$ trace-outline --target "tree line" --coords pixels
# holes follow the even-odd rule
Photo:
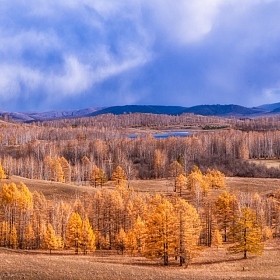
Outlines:
[[[89,173],[95,165],[105,172],[107,178],[111,178],[113,170],[119,165],[123,167],[130,179],[143,179],[164,178],[168,177],[168,166],[179,157],[185,173],[189,172],[194,164],[204,171],[209,168],[215,168],[220,170],[228,176],[265,177],[280,177],[280,168],[269,168],[251,163],[247,159],[278,159],[280,155],[280,131],[253,131],[247,132],[238,130],[204,131],[194,132],[190,137],[170,137],[166,139],[156,139],[150,135],[133,139],[111,135],[113,131],[105,137],[90,139],[90,132],[96,129],[92,126],[88,132],[86,126],[82,137],[78,131],[83,128],[60,129],[62,128],[44,128],[44,133],[49,137],[44,137],[38,134],[36,139],[23,143],[16,137],[12,143],[0,145],[0,159],[8,175],[17,175],[33,179],[59,180],[50,173],[51,165],[64,168],[64,172],[69,169],[65,175],[67,182],[86,183],[89,179]],[[15,131],[27,140],[28,134],[41,129],[37,127],[24,127],[18,128],[2,129],[2,134],[12,135],[11,130]],[[72,137],[76,139],[67,139]]]

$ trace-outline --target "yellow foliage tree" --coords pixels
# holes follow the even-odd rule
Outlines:
[[[75,253],[78,254],[79,250],[79,247],[82,241],[82,227],[83,223],[81,217],[78,213],[74,212],[73,212],[70,217],[67,225],[66,234],[66,246],[70,248],[74,248],[75,249]]]
[[[226,188],[225,181],[225,175],[221,172],[218,170],[212,169],[208,169],[206,175],[205,175],[209,185],[212,189],[224,189]]]
[[[69,163],[64,157],[60,157],[62,158],[59,158],[60,164],[61,165],[64,177],[66,183],[70,183],[71,181],[71,168]]]
[[[175,211],[176,215],[175,228],[174,230],[176,234],[176,256],[179,256],[180,262],[180,267],[184,264],[187,266],[196,255],[198,250],[198,241],[201,229],[201,224],[199,216],[195,208],[183,199],[180,198],[175,201]]]
[[[32,223],[28,223],[28,224],[25,230],[24,239],[24,248],[27,249],[33,249],[35,244],[35,236],[33,228],[31,224]]]
[[[227,242],[228,236],[228,232],[231,225],[235,222],[237,209],[237,201],[235,196],[227,192],[223,192],[217,199],[215,202],[215,211],[217,220],[219,227],[220,230],[223,230],[224,242]]]
[[[209,191],[209,184],[205,177],[201,171],[197,166],[196,167],[195,165],[189,175],[188,173],[187,180],[188,181],[187,186],[188,190],[197,195],[202,192],[205,196]]]
[[[86,218],[83,222],[82,228],[81,239],[81,245],[83,249],[84,254],[87,254],[88,250],[93,251],[96,249],[95,242],[95,235],[93,230],[89,222],[88,218]]]
[[[185,175],[181,174],[179,175],[175,178],[175,185],[174,192],[178,192],[180,197],[182,194],[182,190],[186,189],[187,187],[188,180],[187,179]]]
[[[146,233],[144,255],[151,258],[163,258],[164,265],[168,265],[169,260],[169,256],[175,256],[176,240],[176,234],[175,227],[176,217],[173,206],[167,199],[163,199],[162,203],[161,203],[156,207],[155,211],[151,214],[146,223]]]
[[[0,242],[1,246],[7,247],[9,243],[9,234],[10,230],[9,223],[7,221],[3,221],[1,224],[1,231]]]
[[[102,187],[107,181],[107,177],[103,170],[101,169],[96,166],[94,166],[90,175],[90,185],[96,188],[97,186],[101,186]]]
[[[52,250],[56,250],[57,249],[61,246],[60,242],[59,237],[57,237],[54,230],[52,225],[49,222],[44,233],[44,248],[49,250],[51,255]]]
[[[126,235],[125,247],[127,251],[128,251],[131,256],[133,256],[137,251],[137,242],[135,234],[133,230],[129,230]]]
[[[0,180],[3,179],[7,178],[6,177],[6,175],[2,167],[1,161],[0,163]]]
[[[121,185],[125,183],[127,181],[127,177],[126,174],[124,170],[121,166],[117,166],[115,170],[113,172],[111,178],[114,182],[115,180],[117,185]]]
[[[256,214],[253,210],[248,207],[241,208],[241,212],[234,226],[232,226],[231,230],[234,234],[235,244],[227,248],[232,253],[243,253],[243,258],[246,259],[247,257],[247,253],[250,253],[260,255],[263,253],[264,245],[262,241],[262,233],[260,225],[257,223],[257,219]]]
[[[126,248],[127,240],[127,235],[124,230],[125,229],[121,228],[118,234],[117,234],[115,239],[116,247],[117,250],[121,251],[122,255],[123,254]]]
[[[217,229],[215,229],[213,233],[211,245],[214,247],[218,248],[217,249],[222,246],[223,240],[222,236],[219,230]]]
[[[11,248],[16,249],[18,246],[18,237],[16,228],[13,224],[10,234],[9,239],[9,243]]]

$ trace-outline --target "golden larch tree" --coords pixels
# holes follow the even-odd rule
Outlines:
[[[224,242],[228,242],[228,231],[232,224],[234,224],[236,218],[237,208],[237,201],[235,196],[234,195],[227,192],[223,192],[217,199],[215,202],[215,212],[217,220],[219,227],[220,230],[223,231]]]
[[[115,241],[117,251],[118,250],[123,254],[126,248],[127,240],[127,235],[123,228],[121,228],[119,232],[116,236]]]
[[[44,240],[43,245],[44,243],[44,248],[49,250],[51,255],[52,250],[54,250],[58,249],[60,244],[59,243],[59,237],[57,237],[54,230],[52,225],[49,222],[45,230],[44,235]]]
[[[176,217],[173,205],[167,199],[163,199],[162,203],[157,206],[155,210],[150,216],[146,222],[146,228],[144,254],[146,257],[153,258],[158,258],[163,259],[164,265],[168,265],[170,256],[175,256],[176,240],[176,232],[175,227],[176,221]]]
[[[80,213],[73,212],[70,217],[67,225],[66,234],[66,246],[70,248],[74,248],[75,249],[75,253],[78,254],[80,245],[82,241],[82,227],[83,223],[80,215],[78,214]]]
[[[246,259],[248,253],[259,255],[263,254],[264,245],[262,241],[262,231],[260,226],[257,222],[256,214],[253,210],[248,207],[243,207],[239,216],[236,221],[236,225],[232,226],[231,231],[234,232],[234,236],[235,244],[227,248],[232,253],[243,253],[243,258]]]
[[[0,163],[0,180],[3,179],[7,178],[6,177],[6,175],[2,167],[1,161]]]
[[[180,256],[179,257],[181,267],[184,263],[187,266],[196,255],[198,250],[198,241],[201,229],[201,224],[199,216],[195,208],[190,204],[183,199],[178,198],[175,203],[175,207],[176,218],[175,222],[176,244],[176,256]]]
[[[95,234],[89,222],[89,219],[86,217],[83,222],[82,228],[81,239],[81,244],[84,254],[87,254],[88,251],[93,251],[96,249],[95,242]]]
[[[124,170],[121,166],[117,166],[115,170],[113,172],[111,177],[112,181],[116,181],[117,186],[118,185],[121,185],[125,183],[127,179],[127,178],[126,174]]]

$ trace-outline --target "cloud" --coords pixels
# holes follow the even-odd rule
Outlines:
[[[190,1],[180,0],[175,1],[169,0],[164,1],[156,0],[150,2],[147,5],[154,19],[154,23],[159,27],[160,32],[164,34],[169,42],[180,45],[195,42],[201,39],[211,31],[216,17],[218,14],[220,5],[225,1],[219,0],[188,0]]]
[[[109,105],[130,103],[179,104],[187,106],[199,103],[236,103],[253,104],[257,100],[266,102],[278,99],[278,95],[272,92],[279,87],[280,55],[280,27],[279,20],[280,2],[275,0],[249,0],[245,1],[227,0],[179,0],[175,1],[117,0],[58,0],[40,1],[30,0],[27,5],[24,0],[3,0],[1,4],[0,17],[0,86],[1,106],[8,108],[15,104],[13,108],[23,109],[33,102],[37,107],[49,109],[72,102],[76,107],[82,104],[88,105],[88,99],[94,99],[97,105]]]

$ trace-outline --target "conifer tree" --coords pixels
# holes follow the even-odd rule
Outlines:
[[[175,209],[176,217],[175,224],[176,242],[176,246],[177,256],[179,256],[180,262],[180,267],[184,264],[188,265],[192,259],[197,253],[198,247],[198,243],[199,235],[201,230],[200,219],[198,214],[195,208],[183,199],[178,198],[175,203]]]
[[[13,224],[10,234],[9,239],[9,243],[11,248],[16,249],[18,246],[18,237],[16,228]]]
[[[6,175],[2,167],[1,161],[0,163],[0,180],[3,179],[7,178],[6,177]]]
[[[78,213],[74,212],[73,212],[70,217],[67,225],[66,234],[66,246],[75,249],[75,254],[78,254],[80,245],[82,240],[82,221],[81,217]]]
[[[9,223],[7,221],[3,221],[2,223],[1,221],[1,229],[0,246],[2,246],[7,247],[9,243],[9,231],[10,233]]]
[[[235,196],[229,193],[225,192],[223,192],[217,199],[215,202],[215,209],[217,220],[219,227],[219,229],[223,231],[224,242],[228,242],[228,232],[231,225],[234,224],[236,217],[237,207],[236,202],[237,204],[236,198]]]
[[[222,241],[223,239],[221,234],[219,230],[217,229],[215,229],[213,235],[212,240],[212,244],[211,244],[212,246],[217,248],[217,249],[222,246],[223,241],[222,243]]]
[[[62,158],[59,158],[60,164],[61,165],[64,177],[66,183],[70,183],[71,181],[71,168],[69,163],[64,157],[60,157]]]
[[[90,185],[96,188],[97,186],[101,186],[102,187],[107,181],[107,177],[103,170],[101,169],[96,166],[94,166],[90,175]]]
[[[129,230],[126,235],[125,246],[126,250],[128,251],[131,256],[133,256],[137,251],[137,242],[135,234],[133,230]]]
[[[124,170],[121,166],[117,166],[115,170],[113,172],[111,178],[114,182],[115,180],[117,185],[122,185],[125,181],[126,183],[127,177]]]
[[[225,184],[225,175],[221,172],[219,170],[213,169],[208,169],[206,174],[205,176],[208,183],[210,187],[210,188],[215,189],[225,189],[226,185]]]
[[[168,265],[169,257],[175,255],[176,241],[176,236],[175,225],[176,217],[173,205],[166,199],[163,199],[162,203],[157,206],[155,210],[150,216],[146,223],[146,228],[145,249],[144,253],[146,257],[155,258],[163,258],[164,265]]]
[[[182,190],[186,189],[187,185],[187,181],[188,183],[186,176],[185,176],[182,174],[181,174],[175,178],[175,185],[174,192],[178,192],[180,197],[182,194]]]
[[[126,248],[127,240],[127,235],[123,229],[122,227],[119,232],[116,236],[115,243],[116,241],[116,246],[117,250],[121,251],[122,255],[123,254]]]
[[[28,224],[25,230],[24,239],[24,245],[25,249],[33,249],[35,244],[35,236],[33,228],[31,224],[32,223],[28,223]]]
[[[56,235],[52,225],[49,222],[48,224],[44,234],[44,242],[45,246],[44,247],[50,251],[50,255],[52,251],[58,249],[60,244],[59,243],[59,239]]]
[[[254,211],[248,207],[241,208],[241,212],[236,222],[236,225],[232,226],[231,232],[234,232],[235,244],[227,248],[232,253],[243,253],[243,258],[246,259],[247,257],[247,253],[261,255],[263,251],[264,247],[262,240],[262,232],[260,226],[257,222],[257,218]]]
[[[84,218],[86,219],[83,221],[81,237],[81,245],[85,254],[87,254],[88,250],[93,251],[95,250],[95,235],[93,230],[89,222],[88,218]]]
[[[141,254],[143,252],[145,241],[144,236],[145,230],[146,232],[146,227],[144,222],[139,215],[138,216],[135,222],[132,230],[134,234],[136,241],[136,249],[137,253]]]

